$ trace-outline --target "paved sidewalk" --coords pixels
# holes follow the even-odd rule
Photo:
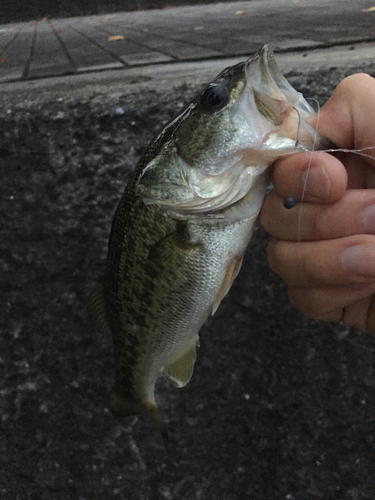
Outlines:
[[[311,49],[353,43],[375,41],[375,13],[371,9],[375,4],[375,0],[259,0],[157,10],[126,12],[108,15],[77,18],[44,20],[25,23],[0,25],[0,83],[100,71],[110,69],[119,69],[170,62],[193,61],[253,54],[262,44],[272,42],[279,51]]]

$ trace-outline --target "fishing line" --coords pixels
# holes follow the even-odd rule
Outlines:
[[[374,160],[373,156],[362,152],[365,151],[372,151],[375,149],[375,145],[362,148],[358,149],[334,148],[321,150],[322,152],[333,153],[341,152],[348,153],[352,153],[369,159]],[[317,109],[316,115],[317,113],[317,120],[316,133],[319,130],[320,112],[321,109],[318,100],[314,98],[306,98],[307,101],[315,101]],[[297,110],[299,122],[298,123],[297,138],[299,137],[300,117]],[[314,140],[312,151],[314,151],[314,146],[316,143],[316,134]],[[298,138],[295,145],[298,146]]]
[[[299,213],[298,218],[298,231],[297,229],[298,237],[298,242],[300,242],[301,226],[302,214],[303,202],[307,184],[309,172],[311,168],[312,158],[309,154],[309,161],[303,186]],[[313,142],[311,152],[314,152],[317,140],[317,130],[319,126],[320,106],[318,100],[311,98],[316,102],[318,110],[317,109],[318,120],[316,129],[313,138]],[[286,209],[290,209],[294,207],[297,203],[295,196],[290,196],[284,200],[283,204]],[[293,106],[293,109],[297,112],[298,120],[295,146],[298,147],[299,145],[299,139],[301,123],[301,117],[299,112],[297,108]],[[309,152],[304,149],[306,156]]]
[[[283,204],[286,209],[290,209],[294,207],[297,203],[297,199],[293,196],[289,196],[291,197],[287,197],[284,201]],[[291,107],[296,111],[298,118],[297,132],[296,135],[295,147],[299,147],[299,136],[301,123],[301,119],[300,114],[297,108],[293,106]]]
[[[300,208],[298,219],[298,242],[301,241],[300,237],[301,233],[302,215],[303,202],[309,175],[311,168],[312,158],[312,154],[307,153],[314,153],[317,140],[319,127],[321,107],[317,99],[313,98],[309,98],[309,100],[315,101],[317,109],[316,113],[317,117],[317,122],[313,138],[313,142],[311,152],[306,151],[306,156],[308,156],[309,160],[305,178],[303,186],[302,193]]]
[[[333,153],[341,152],[348,153],[352,153],[369,159],[374,160],[374,156],[372,155],[366,154],[362,152],[364,151],[371,150],[371,151],[375,149],[375,146],[369,146],[363,148],[351,150],[350,149],[340,148],[322,150],[322,152]]]

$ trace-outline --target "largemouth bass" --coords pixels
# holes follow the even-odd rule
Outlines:
[[[267,169],[276,158],[303,150],[323,148],[326,143],[306,121],[314,112],[302,95],[293,89],[277,68],[271,48],[267,46],[249,60],[225,69],[173,120],[151,142],[132,175],[114,216],[104,278],[92,292],[90,309],[99,328],[110,333],[113,339],[115,363],[115,381],[110,403],[113,412],[122,416],[146,411],[162,426],[162,420],[155,401],[154,391],[156,379],[163,373],[179,387],[185,386],[191,378],[196,358],[199,331],[209,316],[215,312],[239,271],[245,250],[250,240],[267,187]]]

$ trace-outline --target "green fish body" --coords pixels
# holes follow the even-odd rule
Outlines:
[[[207,86],[198,97],[153,140],[134,171],[114,216],[104,278],[93,291],[89,308],[99,328],[110,333],[113,339],[115,363],[115,382],[111,397],[111,408],[114,413],[124,415],[146,412],[163,426],[154,395],[156,381],[162,372],[181,388],[191,379],[195,361],[199,330],[209,316],[215,312],[239,271],[245,250],[250,240],[267,187],[267,169],[275,159],[302,150],[323,148],[324,142],[305,120],[314,113],[301,94],[297,93],[279,72],[270,49],[267,45],[251,59],[226,69]]]

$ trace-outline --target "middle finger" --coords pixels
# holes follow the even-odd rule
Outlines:
[[[286,209],[283,204],[284,200],[275,190],[266,196],[260,217],[262,225],[271,235],[281,240],[296,241],[313,241],[340,238],[357,234],[375,234],[375,190],[348,190],[338,201],[328,204],[305,203],[301,202],[291,209]]]

